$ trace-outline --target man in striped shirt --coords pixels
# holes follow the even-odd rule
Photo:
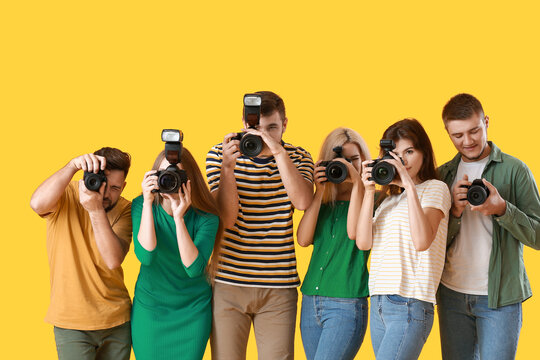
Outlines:
[[[296,268],[292,217],[294,209],[304,210],[310,205],[313,195],[313,162],[309,153],[303,149],[281,141],[288,122],[283,101],[277,94],[265,91],[258,93],[262,98],[260,122],[256,129],[246,130],[261,137],[264,143],[263,150],[259,156],[251,158],[240,153],[239,140],[233,139],[237,133],[226,134],[223,142],[213,147],[207,155],[206,168],[210,189],[218,201],[222,221],[226,229],[220,249],[219,262],[216,270],[213,303],[213,327],[211,341],[213,359],[245,359],[249,331],[253,323],[257,343],[259,359],[294,359],[294,337],[297,306],[297,287],[300,283]],[[248,128],[245,118],[243,127]]]

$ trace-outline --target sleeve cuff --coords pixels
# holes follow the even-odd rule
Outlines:
[[[200,251],[199,252],[197,257],[193,262],[193,263],[186,267],[182,262],[182,266],[183,265],[186,272],[190,278],[198,277],[198,276],[202,275],[206,266],[206,262]]]

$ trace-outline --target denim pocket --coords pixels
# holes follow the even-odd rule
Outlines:
[[[397,305],[406,305],[409,303],[409,299],[401,296],[399,295],[395,295],[395,294],[393,295],[385,295],[386,299],[391,303]]]

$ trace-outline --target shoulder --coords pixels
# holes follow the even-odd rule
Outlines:
[[[424,193],[428,194],[433,193],[439,195],[446,195],[446,194],[450,195],[449,190],[447,184],[440,180],[435,179],[431,179],[426,181],[421,184],[422,185],[424,189]]]
[[[143,195],[140,195],[132,200],[131,205],[132,211],[136,211],[138,209],[142,209],[143,201]]]
[[[530,172],[530,171],[527,165],[521,160],[515,157],[508,154],[504,153],[501,152],[501,156],[502,164],[506,167],[514,171],[519,171]]]
[[[310,153],[306,150],[304,148],[295,146],[289,143],[284,143],[284,145],[283,145],[289,156],[293,161],[307,161],[312,162],[312,157]]]
[[[217,157],[222,153],[223,147],[223,143],[221,143],[214,145],[208,152],[208,157]]]

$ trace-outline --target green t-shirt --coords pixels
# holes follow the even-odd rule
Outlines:
[[[355,242],[347,236],[347,218],[349,201],[336,201],[334,206],[322,204],[319,213],[313,241],[313,251],[309,267],[300,291],[305,295],[314,295],[345,298],[369,297],[367,261],[369,256],[369,251],[363,251],[358,249]]]

